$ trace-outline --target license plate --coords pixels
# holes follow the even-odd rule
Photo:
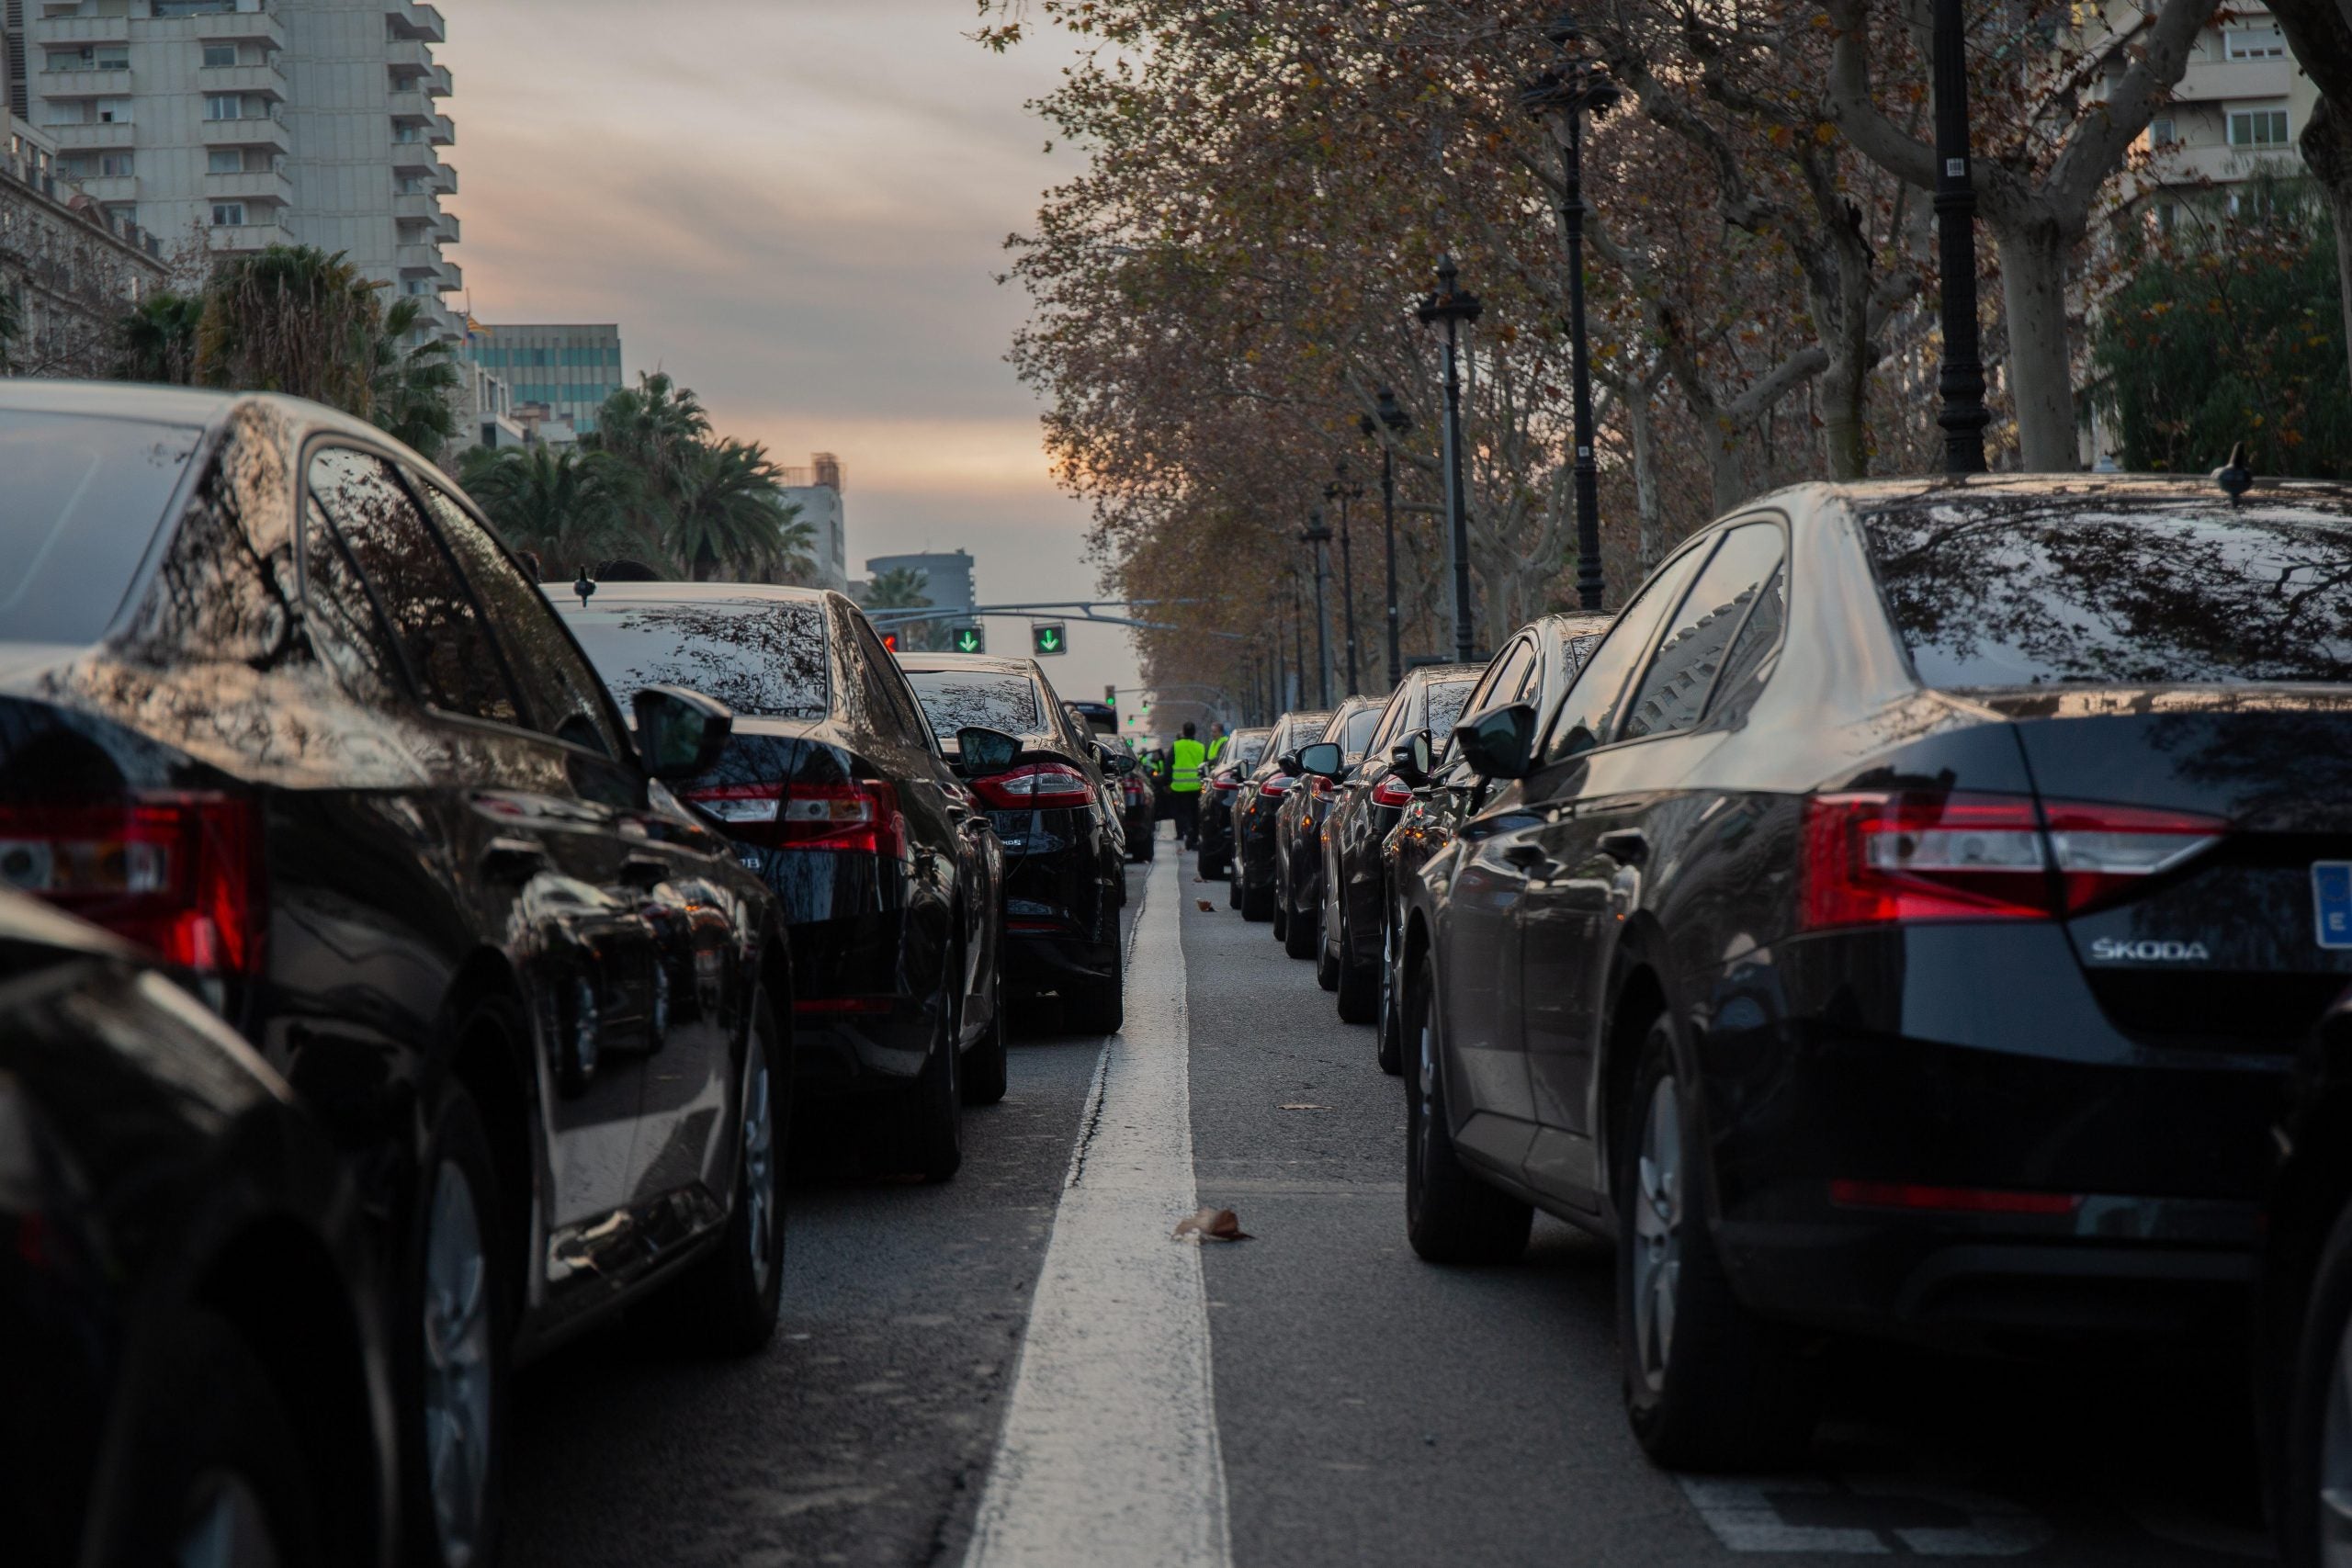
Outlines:
[[[2317,942],[2323,949],[2352,949],[2352,862],[2319,862],[2312,865]]]

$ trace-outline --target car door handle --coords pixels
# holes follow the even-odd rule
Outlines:
[[[503,836],[492,840],[481,853],[480,864],[484,874],[502,881],[526,882],[548,867],[548,858],[544,846],[531,840]]]
[[[632,853],[624,860],[620,872],[621,882],[634,887],[650,887],[669,879],[673,871],[669,862],[658,856]]]
[[[1628,828],[1601,833],[1596,841],[1600,849],[1621,864],[1638,864],[1647,858],[1648,847],[1646,838],[1640,829]]]

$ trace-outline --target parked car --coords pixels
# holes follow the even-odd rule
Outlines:
[[[1157,808],[1152,782],[1139,763],[1125,772],[1118,779],[1122,829],[1126,858],[1131,863],[1149,863],[1155,856]]]
[[[1276,913],[1275,818],[1283,798],[1295,782],[1295,775],[1283,770],[1281,759],[1318,737],[1331,717],[1330,710],[1296,710],[1278,716],[1259,761],[1235,795],[1233,807],[1234,872],[1241,912],[1247,921],[1271,920]]]
[[[233,1032],[129,945],[21,896],[0,892],[0,1502],[12,1562],[28,1568],[212,1562],[208,1542],[236,1539],[249,1552],[235,1562],[390,1563],[397,1495],[389,1432],[393,1419],[384,1324],[356,1190],[326,1132],[295,1105],[292,1090]]]
[[[1339,742],[1329,756],[1304,755],[1307,771],[1333,784],[1333,795],[1317,843],[1320,893],[1318,983],[1335,993],[1339,1017],[1349,1023],[1372,1023],[1377,1020],[1385,910],[1387,903],[1381,845],[1411,798],[1410,785],[1396,773],[1395,750],[1411,735],[1448,736],[1483,668],[1474,664],[1425,665],[1408,672],[1379,713],[1359,761],[1351,766]]]
[[[1431,739],[1418,741],[1411,736],[1391,754],[1391,766],[1413,793],[1380,849],[1388,897],[1381,933],[1383,965],[1376,1019],[1376,1060],[1385,1073],[1402,1072],[1405,1045],[1402,998],[1409,976],[1398,933],[1405,930],[1406,900],[1425,866],[1449,849],[1463,821],[1484,799],[1490,786],[1461,756],[1453,734],[1432,732]],[[1609,615],[1582,613],[1544,616],[1516,632],[1487,665],[1462,703],[1461,713],[1478,713],[1495,705],[1515,702],[1528,704],[1544,723],[1553,714],[1612,620]]]
[[[1232,731],[1206,775],[1200,812],[1200,846],[1195,862],[1201,875],[1213,879],[1228,877],[1233,869],[1234,852],[1232,804],[1243,786],[1243,782],[1261,760],[1272,727],[1251,727]],[[1236,908],[1239,905],[1237,881],[1230,895]]]
[[[508,1367],[667,1284],[707,1345],[749,1350],[773,1334],[784,1244],[778,1167],[793,974],[773,901],[721,837],[674,803],[660,781],[700,774],[726,743],[732,717],[718,701],[663,684],[636,696],[637,739],[534,584],[433,467],[368,424],[296,399],[141,387],[0,381],[0,460],[10,526],[0,532],[0,877],[153,951],[267,1058],[346,1151],[381,1271],[410,1540],[418,1562],[480,1562],[496,1548]]]
[[[549,591],[600,675],[616,693],[685,681],[728,703],[737,715],[732,737],[716,763],[678,786],[681,796],[725,826],[741,860],[776,897],[799,985],[794,998],[797,1084],[812,1100],[854,1096],[893,1100],[899,1160],[933,1181],[951,1179],[963,1158],[962,1106],[996,1101],[1005,1090],[1005,1046],[999,987],[1003,853],[984,808],[952,770],[906,677],[856,605],[833,591],[751,584],[655,582],[603,585],[583,603],[563,589]]]
[[[1294,745],[1288,768],[1299,784],[1286,794],[1276,813],[1274,933],[1290,958],[1313,959],[1321,946],[1321,828],[1336,795],[1337,778],[1306,772],[1296,759],[1304,746]],[[1309,738],[1306,744],[1326,741],[1342,748],[1341,773],[1358,765],[1385,703],[1381,698],[1350,696],[1336,709],[1322,733]]]
[[[1494,787],[1412,889],[1408,928],[1409,1235],[1427,1258],[1504,1258],[1519,1248],[1532,1203],[1620,1237],[1618,1283],[1628,1415],[1647,1451],[1668,1465],[1738,1463],[1792,1450],[1812,1424],[1806,1337],[1839,1330],[1979,1348],[2059,1338],[2080,1349],[2243,1325],[2277,1105],[2288,1065],[2352,969],[2352,488],[2277,484],[2237,502],[2201,481],[2067,478],[1801,488],[1762,501],[1694,536],[1629,603],[1547,726],[1524,704],[1487,705],[1456,732],[1465,761]]]
[[[1065,1027],[1082,1033],[1114,1033],[1123,1022],[1124,970],[1118,912],[1125,900],[1123,794],[1112,781],[1136,771],[1124,752],[1107,752],[1086,730],[1074,727],[1035,660],[972,655],[901,653],[898,658],[935,730],[944,737],[973,727],[1014,736],[1021,747],[1006,771],[970,780],[1003,847],[1003,979],[1012,998],[1054,994],[1061,998]]]

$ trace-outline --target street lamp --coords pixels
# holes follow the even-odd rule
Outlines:
[[[1475,634],[1472,626],[1465,494],[1464,489],[1457,333],[1460,324],[1477,321],[1484,310],[1477,296],[1457,288],[1458,272],[1450,254],[1442,256],[1437,270],[1437,290],[1420,302],[1415,313],[1424,325],[1442,321],[1445,328],[1444,369],[1444,468],[1445,498],[1453,561],[1456,658],[1461,662],[1474,662]]]
[[[1349,525],[1349,502],[1363,496],[1363,486],[1351,482],[1350,464],[1342,457],[1334,464],[1335,480],[1324,487],[1325,500],[1338,502],[1340,520],[1339,533],[1343,566],[1343,606],[1346,693],[1353,696],[1360,689],[1358,679],[1358,649],[1352,581],[1351,538]]]
[[[1328,646],[1324,588],[1327,572],[1326,547],[1333,536],[1319,509],[1310,509],[1308,525],[1298,536],[1301,542],[1312,545],[1315,554],[1315,597],[1317,646],[1318,708],[1327,708],[1331,705],[1329,694],[1330,668]]]
[[[1394,443],[1412,428],[1411,419],[1396,400],[1391,389],[1377,389],[1377,415],[1361,415],[1359,428],[1368,439],[1378,439],[1377,432],[1384,426],[1389,433],[1388,439],[1380,439],[1385,553],[1385,611],[1388,668],[1392,688],[1402,682],[1402,670],[1395,524]]]
[[[1621,89],[1608,78],[1605,62],[1582,55],[1580,32],[1565,8],[1546,28],[1546,36],[1561,52],[1561,69],[1549,71],[1521,89],[1521,107],[1532,117],[1546,121],[1563,152],[1564,189],[1561,214],[1569,277],[1573,397],[1574,485],[1578,556],[1577,586],[1580,609],[1596,613],[1603,607],[1604,587],[1597,504],[1597,466],[1589,364],[1583,255],[1584,200],[1581,190],[1581,141],[1583,115],[1588,109],[1598,118],[1621,101]]]
[[[1979,345],[1974,240],[1975,200],[1969,162],[1970,121],[1962,0],[1935,0],[1932,32],[1932,85],[1938,178],[1932,204],[1939,224],[1940,291],[1939,316],[1944,352],[1938,382],[1942,404],[1938,422],[1945,432],[1945,472],[1956,476],[1985,471],[1983,432],[1990,418],[1983,400],[1984,382]]]

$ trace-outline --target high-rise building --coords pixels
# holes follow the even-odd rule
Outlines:
[[[7,113],[0,113],[6,137],[0,143],[0,298],[13,306],[17,327],[14,339],[0,344],[0,374],[88,378],[108,375],[115,365],[118,321],[150,292],[167,286],[168,270],[155,238],[110,220],[102,208],[56,171],[57,149],[33,127]]]
[[[799,507],[799,520],[808,525],[812,531],[817,569],[811,585],[847,592],[849,585],[846,565],[845,515],[843,498],[845,473],[840,459],[831,453],[813,454],[807,467],[785,467],[780,490],[786,501]]]
[[[547,404],[555,419],[567,420],[579,434],[593,433],[604,400],[624,385],[620,330],[616,324],[530,324],[510,325],[476,323],[467,344],[468,358],[498,375],[511,387],[514,401]]]
[[[899,570],[912,571],[925,579],[924,592],[932,604],[943,612],[942,621],[952,620],[967,614],[975,604],[974,561],[968,553],[961,549],[952,552],[931,552],[898,555],[869,558],[865,564],[870,578]]]
[[[454,343],[463,333],[440,297],[462,286],[462,272],[442,252],[458,238],[458,222],[439,209],[458,182],[441,156],[456,131],[439,104],[453,90],[449,74],[430,54],[446,33],[437,9],[411,0],[6,0],[11,69],[21,51],[28,118],[58,143],[61,167],[118,219],[160,235],[168,248],[200,245],[218,255],[250,254],[273,243],[303,243],[343,254],[366,276],[424,304],[425,326]]]

